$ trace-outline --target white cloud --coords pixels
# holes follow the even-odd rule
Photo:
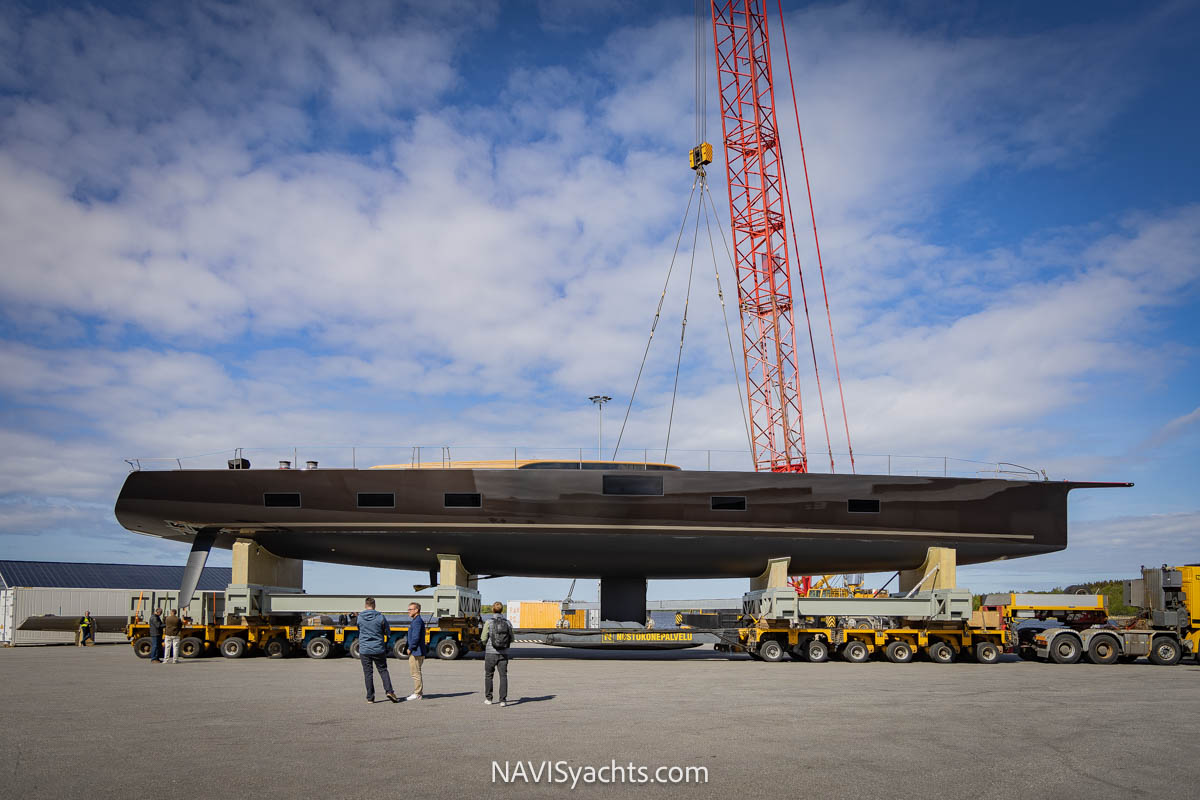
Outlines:
[[[124,456],[202,453],[239,446],[353,442],[566,445],[591,442],[595,412],[582,399],[598,390],[610,394],[605,440],[613,444],[691,181],[681,154],[692,143],[690,19],[672,18],[613,32],[584,54],[495,76],[498,102],[466,107],[444,99],[461,84],[463,52],[499,17],[495,6],[392,9],[388,3],[316,14],[283,2],[189,10],[186,25],[164,17],[137,21],[96,9],[0,16],[1,83],[10,91],[0,102],[0,309],[15,332],[0,345],[0,396],[13,408],[0,427],[9,446],[3,492],[98,502],[116,492]],[[796,11],[789,28],[852,427],[861,454],[898,451],[1038,460],[1035,466],[1077,466],[1074,435],[1047,422],[1048,414],[1087,407],[1098,378],[1162,379],[1173,356],[1147,343],[1158,314],[1195,302],[1200,209],[1194,206],[1097,219],[1090,225],[1008,239],[984,252],[925,233],[924,224],[945,205],[947,191],[992,170],[1019,170],[1082,159],[1141,84],[1135,56],[1161,19],[1132,27],[1094,26],[1037,36],[960,38],[911,30],[862,4]],[[698,257],[673,442],[680,450],[741,450],[745,439],[707,257]],[[664,438],[687,258],[677,271],[625,443],[636,449],[660,444]],[[844,450],[831,365],[821,349],[833,449]],[[810,459],[825,449],[812,387],[805,384]],[[576,23],[544,8],[547,36]],[[822,306],[806,248],[810,306]],[[36,520],[37,502],[13,518],[19,526]],[[349,153],[350,134],[364,135],[369,145]],[[1135,440],[1164,422],[1147,418]]]

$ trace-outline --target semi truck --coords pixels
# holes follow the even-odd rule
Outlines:
[[[1134,661],[1143,656],[1155,664],[1166,666],[1177,664],[1185,655],[1195,658],[1200,654],[1200,566],[1163,567],[1142,569],[1142,578],[1123,582],[1124,603],[1144,610],[1132,624],[1121,627],[1099,622],[1082,627],[1070,625],[1042,629],[1033,635],[1032,651],[1037,658],[1063,664],[1071,664],[1084,659],[1095,665]]]

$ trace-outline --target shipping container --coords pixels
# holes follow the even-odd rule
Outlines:
[[[562,618],[560,603],[555,601],[509,601],[506,605],[506,617],[514,628],[530,629],[559,627],[559,622]],[[598,627],[599,615],[596,609],[574,608],[566,616],[570,628],[579,629],[589,627]],[[485,614],[485,619],[489,616]]]
[[[90,610],[94,616],[128,616],[131,591],[118,589],[36,588],[15,587],[3,591],[7,598],[2,604],[5,614],[3,643],[13,645],[63,643],[75,643],[74,632],[44,631],[23,631],[18,629],[28,617],[48,615],[76,620]],[[126,642],[125,633],[96,633],[96,643]]]

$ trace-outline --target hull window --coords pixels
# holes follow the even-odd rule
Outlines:
[[[359,508],[395,508],[395,497],[394,493],[360,493],[357,494],[357,504]]]
[[[847,499],[849,513],[880,513],[880,501],[877,499]]]
[[[746,498],[743,496],[711,496],[711,510],[726,510],[745,511],[747,507]]]
[[[659,475],[604,475],[603,480],[603,494],[608,495],[639,496],[663,496],[663,478]]]
[[[482,504],[481,499],[481,494],[477,493],[446,493],[444,496],[444,507],[449,508],[480,508]]]
[[[301,497],[300,493],[264,493],[264,506],[274,508],[301,508]]]

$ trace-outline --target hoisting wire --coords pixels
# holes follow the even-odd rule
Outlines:
[[[700,213],[703,203],[698,203],[693,235],[687,287],[681,325],[681,330],[670,410],[664,448],[663,462],[667,462],[667,457],[676,401],[682,354],[687,324],[690,299],[690,294],[693,278],[700,217]],[[704,190],[704,181],[701,171],[697,171],[702,194]]]
[[[803,273],[801,265],[790,197],[790,190],[787,183],[786,172],[786,167],[782,158],[779,158],[782,180],[784,186],[788,217],[792,232],[792,242],[797,264],[797,269],[810,344],[823,427],[826,437],[831,473],[836,472],[832,450],[832,446],[824,403],[817,356]]]
[[[707,49],[709,28],[708,19],[709,0],[694,0],[695,36],[695,65],[694,69],[696,129],[695,143],[700,144],[707,141],[706,134],[706,73],[709,53]]]
[[[730,354],[735,387],[742,416],[752,460],[754,456],[753,442],[748,419],[746,405],[743,401],[741,391],[742,375],[737,366],[727,313],[727,309],[720,279],[717,257],[711,233],[711,223],[709,219],[709,207],[713,205],[711,197],[711,191],[706,180],[702,180],[701,188],[702,196],[708,196],[709,206],[704,207],[705,224],[713,260],[714,272],[718,297],[721,306]],[[728,257],[729,253],[728,247],[724,240],[723,229],[718,225]],[[713,217],[717,216],[714,206]],[[729,262],[732,268],[732,258]]]
[[[795,89],[782,6],[782,0],[778,0],[780,26],[787,65],[793,105],[811,216],[815,247],[826,309],[834,364],[852,473],[856,472],[854,456],[850,438],[846,408],[834,335],[817,229],[802,135],[800,129]],[[794,240],[795,227],[793,222],[792,227]],[[790,198],[788,204],[790,217]],[[786,176],[783,181],[786,188]]]
[[[616,460],[619,449],[645,365],[656,328],[661,316],[662,308],[669,285],[681,240],[700,178],[698,173],[694,178],[686,210],[679,230],[662,292],[660,296],[652,323],[648,339],[627,408],[613,453],[612,460]]]

